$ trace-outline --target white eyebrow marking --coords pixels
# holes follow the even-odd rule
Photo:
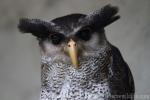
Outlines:
[[[72,33],[70,34],[74,34],[79,31],[82,27],[80,26],[78,27],[73,29]]]

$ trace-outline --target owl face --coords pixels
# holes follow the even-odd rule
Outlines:
[[[43,55],[45,55],[51,57],[56,60],[60,60],[65,61],[70,59],[71,54],[69,54],[70,51],[68,50],[73,49],[72,53],[73,52],[77,52],[76,53],[77,58],[73,58],[71,59],[76,59],[80,57],[83,57],[88,56],[92,53],[95,54],[92,52],[97,52],[99,47],[102,47],[106,41],[106,39],[104,35],[104,31],[98,32],[94,31],[93,29],[89,27],[84,28],[74,27],[76,28],[71,30],[73,31],[66,33],[60,33],[63,32],[67,32],[64,30],[60,30],[60,32],[58,32],[49,36],[49,37],[45,39],[40,42],[41,48]]]
[[[94,29],[92,26],[81,23],[81,21],[84,15],[78,14],[73,14],[71,15],[70,15],[62,17],[52,20],[52,23],[54,23],[54,26],[55,32],[50,34],[49,35],[48,37],[42,40],[41,39],[41,44],[43,55],[45,55],[53,58],[53,60],[60,61],[64,61],[72,59],[76,59],[77,60],[73,60],[72,63],[77,66],[79,62],[78,63],[78,58],[81,58],[87,56],[91,56],[92,53],[94,57],[94,52],[97,52],[100,47],[104,46],[104,44],[106,41],[106,40],[103,28],[98,29]],[[70,53],[70,52],[74,52],[75,54]],[[72,51],[69,49],[73,49]],[[70,61],[66,61],[68,62],[70,62]]]
[[[107,41],[104,32],[104,27],[105,27],[119,18],[120,17],[115,14],[118,12],[118,8],[107,5],[101,9],[94,12],[88,15],[80,14],[73,14],[57,18],[49,22],[47,22],[37,19],[21,19],[19,24],[18,26],[21,31],[25,33],[32,33],[32,35],[36,36],[39,41],[40,47],[41,47],[42,55],[50,57],[55,61],[60,61],[67,62],[70,60],[74,66],[78,66],[79,63],[77,59],[88,56],[94,56],[95,53],[101,48],[105,46]]]

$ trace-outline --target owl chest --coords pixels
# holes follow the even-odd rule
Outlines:
[[[108,100],[106,99],[109,94],[109,87],[107,82],[103,83],[93,83],[90,81],[86,81],[82,80],[82,81],[70,79],[70,78],[66,77],[64,80],[60,81],[60,80],[56,82],[56,81],[51,82],[49,85],[49,91],[45,90],[42,90],[46,92],[42,93],[42,97],[43,99],[41,100]]]
[[[106,100],[107,96],[110,94],[109,85],[107,81],[106,81],[102,83],[100,81],[100,74],[96,74],[98,70],[99,73],[99,64],[97,63],[101,62],[96,59],[92,58],[91,59],[93,60],[87,60],[84,62],[82,62],[81,68],[77,70],[70,66],[63,64],[60,63],[60,64],[57,63],[52,65],[46,69],[44,70],[43,68],[42,77],[42,83],[44,84],[42,87],[41,100]],[[50,68],[52,69],[48,69]]]

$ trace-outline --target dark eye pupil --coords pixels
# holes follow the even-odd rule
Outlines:
[[[51,40],[54,45],[57,45],[61,43],[63,39],[63,36],[58,34],[56,35],[57,34],[51,36]]]
[[[86,29],[79,31],[77,34],[78,37],[83,40],[86,41],[90,40],[91,36],[91,30],[89,29]]]

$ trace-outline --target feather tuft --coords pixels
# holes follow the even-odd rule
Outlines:
[[[23,33],[30,33],[35,36],[39,38],[44,38],[48,36],[52,29],[52,27],[51,23],[43,21],[39,19],[33,19],[23,18],[19,20],[18,29]]]

